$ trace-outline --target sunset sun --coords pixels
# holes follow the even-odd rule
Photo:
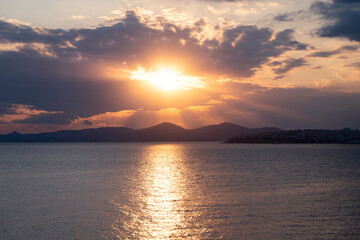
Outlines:
[[[140,67],[136,70],[131,72],[131,79],[146,81],[158,89],[167,91],[168,90],[173,90],[188,89],[194,87],[201,87],[202,85],[199,78],[185,75],[179,71],[176,71],[171,69],[161,68],[155,71],[150,70],[148,71]]]
[[[182,83],[181,76],[176,73],[176,72],[169,70],[165,69],[161,69],[161,70],[154,73],[149,80],[149,81],[157,87],[164,90],[173,90],[181,88]]]

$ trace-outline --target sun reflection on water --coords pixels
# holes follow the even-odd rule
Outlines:
[[[128,190],[129,199],[124,203],[118,203],[117,205],[122,215],[113,226],[115,236],[119,239],[164,239],[193,238],[202,233],[206,232],[205,228],[197,223],[200,213],[197,208],[197,202],[201,199],[193,199],[196,188],[191,179],[191,170],[187,168],[184,160],[182,146],[174,144],[160,144],[158,145],[150,145],[144,153],[137,173],[131,177],[132,187]]]
[[[166,145],[164,146],[158,146],[152,151],[150,155],[148,168],[145,174],[145,187],[147,190],[147,196],[145,200],[147,213],[150,220],[144,227],[145,233],[150,233],[153,237],[160,238],[166,238],[170,237],[176,229],[182,225],[183,221],[182,206],[183,194],[181,190],[184,186],[181,162],[178,157],[174,148]],[[167,151],[163,151],[165,147]]]

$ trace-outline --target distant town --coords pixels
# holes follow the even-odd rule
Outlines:
[[[355,143],[360,144],[360,130],[352,130],[348,128],[345,128],[341,130],[331,130],[315,129],[297,130],[293,130],[270,132],[266,132],[246,134],[229,138],[226,142],[229,143]]]

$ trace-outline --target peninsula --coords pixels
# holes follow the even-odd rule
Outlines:
[[[316,129],[294,130],[281,131],[267,132],[244,134],[237,136],[229,138],[225,143],[360,143],[360,130],[352,130],[348,128],[345,128],[341,130],[330,130]]]

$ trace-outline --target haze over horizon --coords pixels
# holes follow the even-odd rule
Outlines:
[[[136,129],[145,128],[164,122],[170,122],[188,129],[228,122],[251,128],[264,127],[276,127],[284,129],[315,128],[340,129],[345,128],[360,129],[360,0],[301,1],[265,0],[242,1],[214,0],[171,1],[157,0],[120,1],[110,0],[97,1],[73,0],[56,1],[36,0],[17,0],[0,2],[0,135],[16,131],[23,133],[35,133],[58,130],[124,126]]]

